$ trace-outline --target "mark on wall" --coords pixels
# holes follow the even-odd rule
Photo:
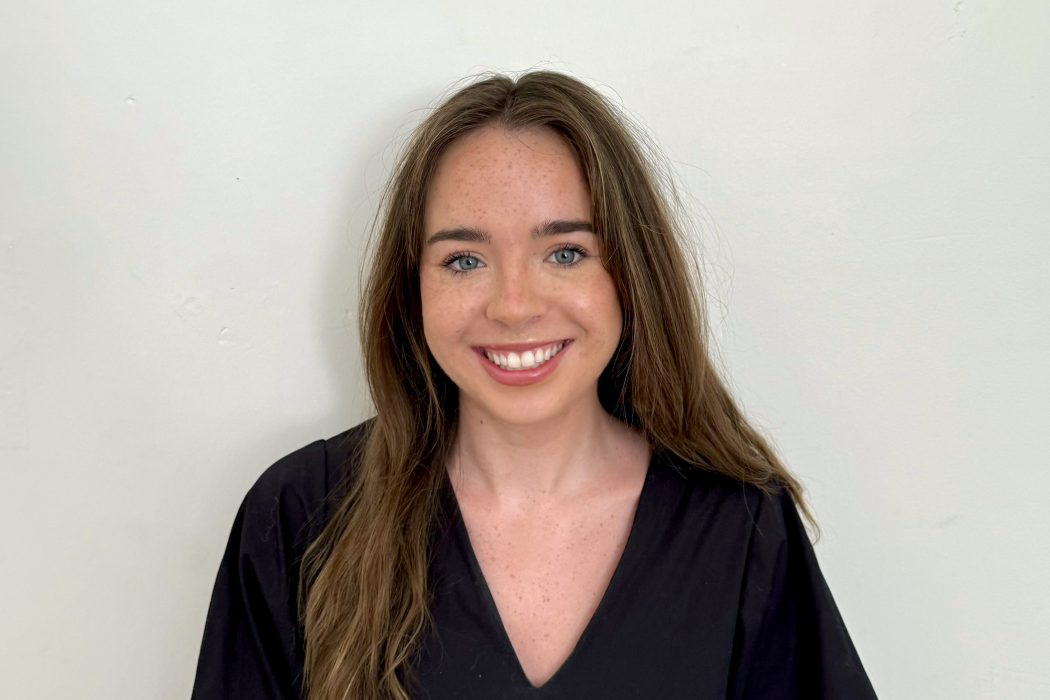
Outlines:
[[[939,520],[934,523],[934,527],[937,529],[943,529],[953,524],[959,519],[960,515],[959,513],[955,513]]]
[[[180,306],[175,312],[183,321],[188,321],[193,317],[198,315],[201,311],[202,307],[198,299],[192,296],[187,296]]]
[[[948,41],[964,38],[967,32],[967,28],[963,26],[961,21],[962,11],[965,7],[965,0],[959,0],[952,6],[953,16],[953,28],[951,33],[948,37]]]

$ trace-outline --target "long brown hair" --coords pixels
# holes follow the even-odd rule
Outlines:
[[[554,72],[536,70],[513,79],[502,75],[487,76],[455,92],[431,113],[415,131],[396,166],[385,195],[369,276],[361,303],[360,332],[367,375],[376,412],[347,493],[316,541],[308,549],[302,569],[302,606],[305,631],[305,685],[312,700],[409,697],[412,657],[429,622],[427,579],[429,540],[438,520],[441,494],[447,487],[445,465],[457,428],[457,389],[429,354],[423,333],[419,281],[425,199],[437,163],[450,143],[484,124],[498,123],[510,130],[541,127],[555,130],[574,151],[593,198],[593,223],[624,311],[622,342],[599,380],[599,396],[606,411],[643,433],[654,450],[674,454],[682,463],[725,474],[767,490],[786,488],[808,517],[800,486],[737,407],[710,359],[700,291],[681,243],[664,180],[629,121],[599,93],[574,78]]]

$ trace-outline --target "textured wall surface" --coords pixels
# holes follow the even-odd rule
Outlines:
[[[188,694],[212,581],[238,501],[262,469],[293,448],[340,431],[369,414],[354,324],[363,238],[400,139],[453,80],[483,70],[548,66],[576,73],[617,98],[651,131],[677,171],[703,254],[714,334],[736,393],[806,483],[825,534],[817,553],[877,690],[885,698],[1050,698],[1048,455],[1050,192],[1050,5],[1042,0],[992,1],[656,3],[365,3],[4,1],[0,6],[0,555],[4,593],[0,613],[0,696],[8,698],[185,698]]]

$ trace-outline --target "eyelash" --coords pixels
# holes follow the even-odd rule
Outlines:
[[[471,270],[459,270],[453,267],[454,263],[463,258],[476,258],[476,255],[468,251],[458,251],[448,255],[440,265],[456,276],[466,274]],[[580,246],[571,243],[563,245],[551,252],[549,257],[554,255],[559,252],[567,250],[575,253],[579,256],[574,262],[557,265],[560,267],[573,267],[577,265],[588,256],[587,251]]]
[[[455,269],[452,265],[459,260],[467,257],[476,258],[476,256],[467,251],[459,251],[449,255],[442,261],[441,265],[454,275],[461,275],[466,274],[470,271]]]
[[[568,250],[576,253],[580,256],[573,262],[559,265],[561,267],[574,267],[584,260],[589,255],[585,249],[578,245],[569,243],[559,247],[550,254],[553,255],[559,252]]]

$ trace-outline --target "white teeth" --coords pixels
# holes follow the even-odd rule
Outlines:
[[[484,350],[484,354],[490,361],[506,370],[521,370],[534,368],[542,364],[558,354],[564,348],[564,342],[560,342],[553,345],[525,351],[521,353],[509,352],[500,355],[488,350]]]

